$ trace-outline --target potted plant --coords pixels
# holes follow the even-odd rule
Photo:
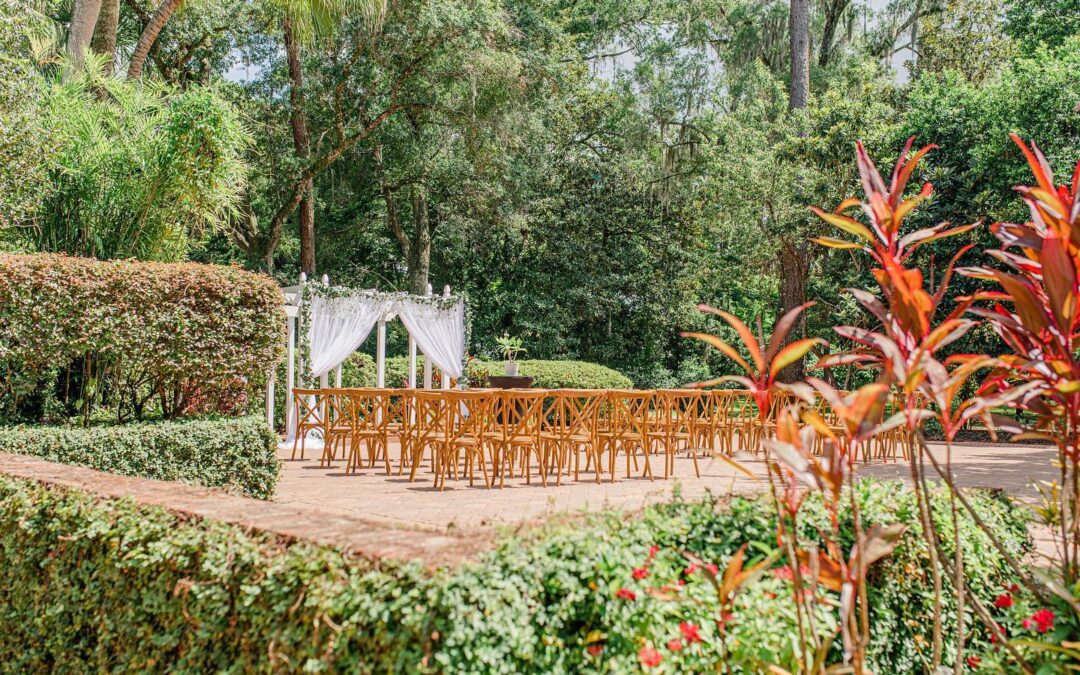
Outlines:
[[[496,338],[496,344],[505,361],[505,372],[506,376],[514,377],[518,375],[518,366],[517,359],[518,355],[527,352],[523,345],[521,338],[511,337],[506,333],[502,337]]]

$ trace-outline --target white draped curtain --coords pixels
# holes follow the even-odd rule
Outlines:
[[[425,356],[445,374],[454,379],[460,379],[464,372],[465,342],[464,302],[460,299],[449,305],[443,300],[427,300],[407,296],[398,298],[394,304],[394,310]]]
[[[318,377],[328,372],[341,363],[363,343],[377,322],[389,310],[390,302],[386,297],[360,295],[334,298],[325,298],[314,294],[310,299],[310,325],[308,333],[310,350],[310,369],[313,376]]]

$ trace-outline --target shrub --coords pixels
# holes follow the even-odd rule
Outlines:
[[[52,461],[81,465],[112,473],[162,480],[173,480],[205,486],[230,489],[258,498],[268,499],[272,496],[279,476],[280,464],[276,454],[277,437],[267,428],[264,420],[255,416],[242,418],[198,419],[90,427],[21,427],[0,429],[0,452],[31,455]]]
[[[233,398],[237,386],[257,387],[284,354],[285,322],[280,291],[271,278],[230,267],[189,263],[105,262],[53,254],[25,255],[0,254],[0,410],[36,421],[49,411],[48,401],[58,399],[62,413],[91,415],[92,407],[103,402],[114,405],[120,418],[130,415],[141,417],[149,406],[157,406],[165,417],[179,415],[195,392],[204,403],[220,391]]]
[[[534,377],[533,387],[546,389],[567,388],[598,389],[618,389],[629,388],[634,385],[629,378],[610,368],[597,364],[579,361],[549,360],[520,360],[519,365],[519,375]],[[479,375],[502,375],[505,371],[503,362],[490,362],[473,360],[470,368]]]
[[[0,658],[15,671],[109,669],[201,671],[228,669],[238,672],[275,669],[380,672],[623,672],[636,668],[641,648],[656,649],[671,672],[712,672],[718,655],[715,596],[701,574],[690,570],[680,552],[685,549],[722,566],[745,542],[756,559],[775,545],[775,521],[766,498],[682,501],[647,508],[639,519],[613,512],[554,525],[504,543],[481,559],[456,570],[426,571],[417,565],[357,562],[331,548],[279,540],[210,521],[186,520],[156,508],[140,508],[128,501],[101,501],[75,490],[51,489],[23,480],[0,477],[0,548],[6,562],[0,569]],[[907,533],[893,556],[872,568],[875,672],[911,672],[889,655],[901,652],[916,660],[932,595],[919,535]],[[728,653],[733,672],[760,672],[768,661],[790,668],[795,627],[790,583],[779,567],[741,592],[729,622]],[[866,522],[914,522],[914,502],[909,490],[895,483],[865,483]],[[1001,561],[964,518],[967,552],[982,559],[971,575],[977,593],[1005,584]],[[1004,525],[1000,534],[1017,551],[1029,545],[1018,509],[985,493],[971,494],[978,510]],[[811,497],[809,511],[825,517],[821,502]],[[667,644],[680,639],[677,652]]]

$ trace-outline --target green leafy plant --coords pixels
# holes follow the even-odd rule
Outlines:
[[[79,415],[88,421],[98,407],[110,410],[119,419],[137,418],[152,410],[168,417],[183,414],[193,396],[213,410],[210,400],[219,394],[235,401],[237,387],[250,392],[263,383],[268,373],[284,355],[285,325],[280,290],[270,278],[235,268],[187,263],[146,263],[127,261],[101,261],[57,255],[0,255],[0,408],[6,415],[38,421],[42,414],[41,398],[59,397],[59,416]]]
[[[758,567],[773,558],[777,521],[767,498],[706,499],[658,504],[635,516],[611,512],[520,532],[477,560],[455,569],[429,570],[416,563],[373,562],[324,546],[267,536],[246,529],[20,479],[0,477],[0,614],[0,657],[12,670],[77,669],[93,664],[134,671],[168,667],[187,671],[295,669],[376,672],[627,672],[654,663],[670,672],[763,671],[771,663],[794,668],[799,660],[792,575],[789,566]],[[892,555],[875,564],[869,589],[873,626],[869,655],[877,672],[910,672],[933,608],[923,539],[905,535]],[[894,482],[861,482],[856,487],[866,520],[903,523],[919,528],[913,492]],[[1002,588],[1010,582],[1005,565],[970,518],[962,517],[962,546],[983,564],[969,571],[978,588]],[[979,514],[1002,526],[1002,537],[1018,552],[1030,546],[1021,509],[981,491],[970,495]],[[803,547],[818,543],[830,517],[819,495],[809,495],[798,535]],[[704,575],[735,567],[744,560],[738,592],[723,603]],[[813,608],[823,635],[834,630],[835,592],[823,590]],[[848,547],[856,535],[851,519],[840,518],[841,541]],[[939,492],[932,496],[936,513],[947,514],[947,497]],[[825,654],[827,665],[841,661],[837,650]]]
[[[512,337],[505,333],[501,336],[497,337],[495,341],[499,352],[505,361],[511,362],[515,362],[519,354],[527,353],[527,349],[524,348],[523,341],[520,337]]]
[[[268,499],[272,497],[280,474],[280,464],[276,452],[278,437],[268,429],[263,418],[253,416],[238,418],[215,418],[82,427],[47,427],[35,426],[4,428],[0,434],[0,452],[30,455],[56,462],[81,465],[116,474],[189,483],[207,487],[224,488],[257,498]]]

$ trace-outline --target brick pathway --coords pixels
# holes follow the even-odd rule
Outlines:
[[[415,482],[409,482],[406,476],[386,476],[382,465],[347,476],[342,459],[327,467],[319,467],[318,456],[290,462],[286,451],[283,474],[275,499],[280,502],[317,508],[332,513],[349,514],[406,525],[468,530],[535,522],[556,514],[595,511],[611,507],[632,511],[656,501],[670,498],[675,489],[689,499],[706,494],[751,493],[765,488],[764,465],[760,460],[744,459],[743,464],[757,476],[753,479],[741,474],[723,461],[711,458],[701,460],[701,478],[696,478],[689,458],[677,459],[674,479],[650,481],[637,475],[627,480],[624,466],[619,466],[617,482],[596,484],[591,473],[582,475],[582,481],[565,480],[561,486],[542,487],[536,477],[530,486],[520,479],[507,480],[504,489],[486,489],[477,477],[477,487],[470,488],[465,480],[449,480],[444,493],[432,489],[431,474],[421,470]],[[1053,479],[1053,451],[1043,447],[1011,445],[984,446],[962,445],[953,448],[953,465],[958,481],[965,486],[1002,488],[1028,502],[1037,496],[1031,481]],[[908,464],[875,463],[859,468],[862,475],[908,479]],[[933,445],[934,455],[944,459],[944,447]],[[397,446],[391,445],[391,457],[397,457]]]

